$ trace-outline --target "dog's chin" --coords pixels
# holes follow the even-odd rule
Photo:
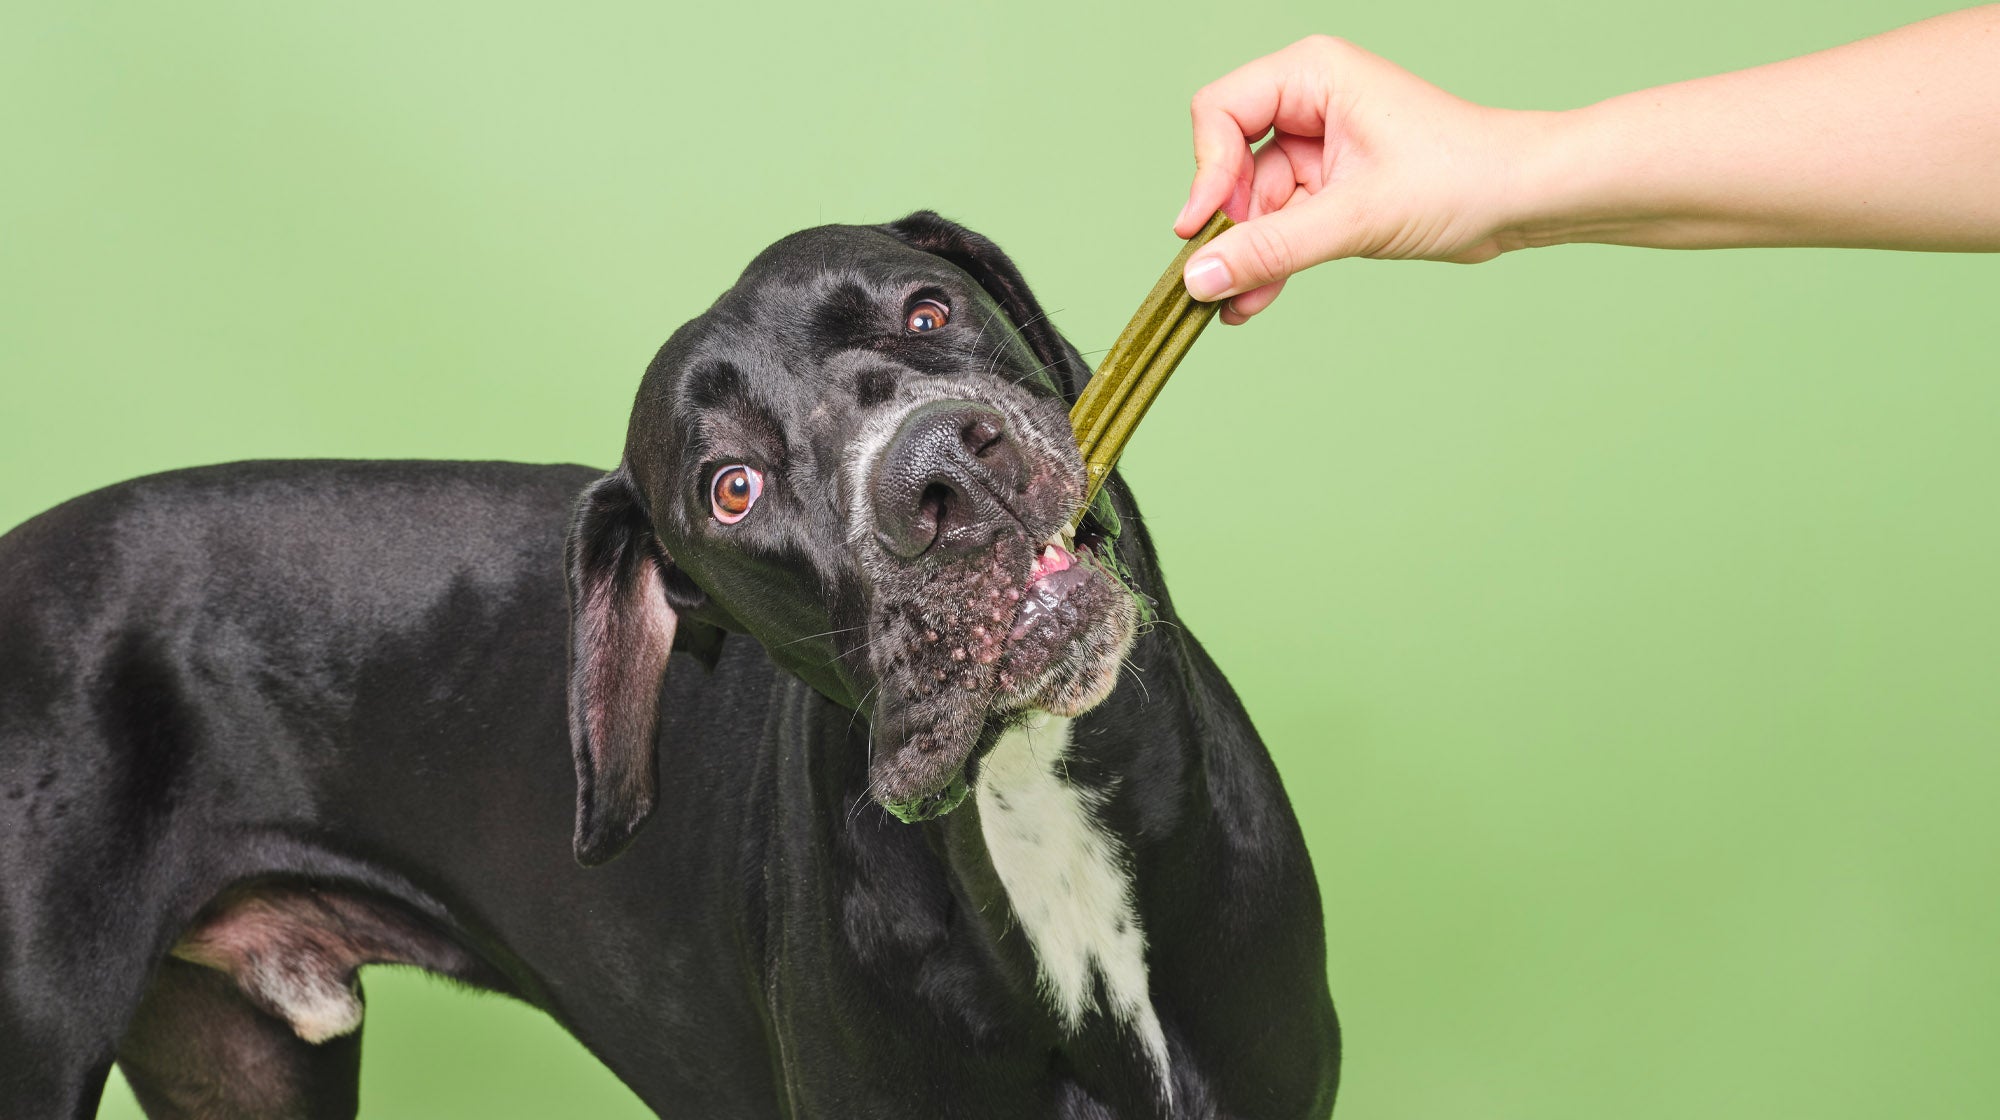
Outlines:
[[[942,664],[980,668],[958,676],[959,688],[919,686],[911,696],[885,696],[875,709],[870,786],[875,798],[889,813],[907,822],[935,819],[955,809],[972,790],[965,776],[969,762],[991,746],[1006,728],[1033,710],[1074,717],[1090,710],[1109,696],[1136,632],[1138,613],[1132,593],[1086,551],[1079,557],[1052,543],[1037,556],[1025,586],[1006,601],[1017,606],[1010,621],[995,624],[990,613],[967,645],[949,645],[945,659],[964,649],[965,655]],[[948,686],[955,679],[952,671],[918,669],[915,674]]]

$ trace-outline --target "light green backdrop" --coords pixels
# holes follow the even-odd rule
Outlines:
[[[1801,251],[1694,255],[1576,247],[1514,256],[1486,266],[1348,263],[1304,277],[1253,327],[1212,331],[1183,368],[1126,460],[1185,613],[1247,700],[1285,773],[1324,883],[1333,986],[1349,1034],[1342,1114],[1356,1119],[1987,1116],[2000,1096],[2000,589],[2000,259]],[[636,378],[655,346],[777,235],[822,221],[874,221],[933,206],[993,236],[1014,254],[1063,329],[1087,351],[1106,346],[1165,260],[1188,173],[1185,99],[1203,80],[1314,29],[1342,33],[1469,97],[1549,109],[1836,43],[1934,11],[1892,0],[1154,5],[1117,14],[1073,2],[996,5],[544,5],[8,4],[0,39],[0,527],[80,491],[146,471],[253,456],[404,456],[612,461]],[[366,1117],[635,1116],[635,1101],[546,1020],[518,1007],[379,970],[369,975]],[[103,1115],[137,1115],[119,1084]]]

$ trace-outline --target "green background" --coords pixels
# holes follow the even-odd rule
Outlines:
[[[1344,262],[1303,277],[1252,327],[1213,330],[1183,368],[1126,459],[1184,613],[1245,697],[1284,772],[1324,885],[1333,987],[1347,1028],[1345,1117],[1849,1117],[1990,1115],[2000,1092],[2000,818],[2000,516],[2000,259],[1855,252],[1667,253],[1585,246],[1518,254],[1484,266]],[[1105,347],[1174,249],[1169,227],[1190,175],[1185,100],[1204,81],[1312,30],[1341,33],[1472,99],[1550,109],[1843,42],[1934,10],[1889,0],[1153,5],[699,5],[60,5],[16,1],[0,27],[0,526],[90,488],[144,472],[248,456],[495,457],[611,463],[638,374],[656,346],[778,235],[823,221],[876,221],[932,206],[997,238],[1082,349]],[[633,1116],[636,1101],[549,1022],[520,1006],[372,971],[362,1110],[367,1117]],[[137,1115],[117,1082],[102,1115]]]

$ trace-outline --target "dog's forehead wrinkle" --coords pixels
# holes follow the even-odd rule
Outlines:
[[[846,283],[870,290],[912,281],[965,283],[968,277],[943,259],[913,247],[875,227],[830,225],[800,231],[779,240],[753,260],[727,298],[734,297],[739,308],[743,297],[798,296]]]
[[[702,410],[698,415],[695,437],[691,444],[697,455],[697,463],[719,458],[744,457],[759,460],[755,465],[771,470],[786,471],[792,459],[791,445],[785,436],[785,425],[762,407],[744,405]]]

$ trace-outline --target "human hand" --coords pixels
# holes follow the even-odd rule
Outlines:
[[[1177,234],[1188,238],[1219,208],[1239,223],[1191,258],[1183,274],[1190,293],[1203,300],[1229,299],[1220,316],[1235,325],[1268,307],[1291,274],[1322,261],[1352,256],[1480,263],[1512,247],[1501,240],[1515,168],[1511,157],[1541,114],[1491,109],[1456,98],[1379,57],[1337,39],[1315,35],[1246,65],[1201,89],[1192,100],[1192,115],[1197,168],[1188,202],[1174,225]],[[1253,151],[1250,145],[1268,133],[1271,138]]]
[[[1582,241],[1685,249],[1791,245],[2000,252],[2000,3],[1936,17],[1844,46],[1741,71],[1641,90],[1580,109],[1552,113],[1499,110],[1466,102],[1349,43],[1318,35],[1248,64],[1199,90],[1191,104],[1197,171],[1175,231],[1188,238],[1219,208],[1239,222],[1189,259],[1183,279],[1197,300],[1228,299],[1221,318],[1239,324],[1273,302],[1290,274],[1323,261],[1349,256],[1479,262],[1516,248]]]

